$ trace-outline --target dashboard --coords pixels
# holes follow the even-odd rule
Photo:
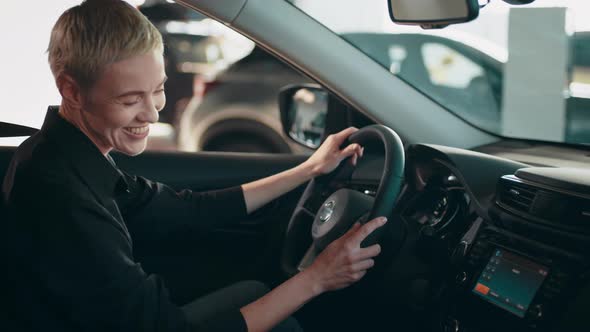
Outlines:
[[[418,303],[428,318],[422,329],[432,331],[590,331],[590,320],[586,311],[590,306],[590,168],[537,167],[487,154],[442,146],[419,144],[408,147],[406,154],[405,184],[392,214],[394,219],[404,223],[407,235],[399,254],[390,263],[384,280],[395,296],[408,303]],[[376,153],[358,166],[351,177],[351,183],[366,193],[375,192],[376,175],[383,162]]]

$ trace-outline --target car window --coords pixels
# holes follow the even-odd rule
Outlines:
[[[479,17],[473,21],[436,30],[425,30],[419,27],[395,25],[388,16],[387,1],[369,0],[361,2],[350,0],[297,0],[289,2],[359,49],[390,72],[445,108],[478,128],[502,136],[590,145],[590,73],[590,3],[585,0],[536,0],[534,4],[525,6],[513,6],[501,1],[492,1],[480,10]],[[334,15],[334,8],[338,8],[338,15]]]
[[[165,47],[164,54],[168,79],[165,86],[167,103],[159,115],[159,122],[151,126],[148,150],[196,151],[218,151],[288,153],[308,153],[311,151],[294,143],[283,133],[278,109],[277,94],[283,86],[296,83],[308,83],[308,79],[260,48],[256,48],[253,42],[222,24],[185,7],[165,0],[155,1],[127,0],[145,14],[162,34]],[[38,5],[27,20],[10,17],[10,10],[0,12],[0,31],[3,40],[9,41],[12,46],[9,52],[3,53],[2,71],[6,78],[1,84],[11,84],[1,91],[14,91],[14,94],[3,95],[3,106],[11,111],[1,113],[0,121],[22,124],[36,128],[41,126],[48,105],[59,104],[60,98],[47,63],[46,50],[51,28],[61,13],[70,7],[79,4],[81,0],[56,0],[47,5],[44,1]],[[24,138],[0,139],[0,145],[11,146],[20,144]],[[31,70],[37,73],[34,80],[27,79],[23,73]],[[20,27],[20,33],[12,35],[9,31],[15,27]],[[38,18],[39,25],[31,26],[30,21]],[[18,36],[18,42],[10,42],[14,36]]]
[[[483,76],[484,72],[482,67],[472,61],[458,52],[444,45],[435,43],[425,43],[421,48],[421,54],[428,73],[429,79],[432,84],[439,86],[458,89],[464,89],[468,87],[473,79]]]

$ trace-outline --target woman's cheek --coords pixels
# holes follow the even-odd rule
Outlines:
[[[166,96],[165,92],[162,92],[156,99],[156,107],[158,112],[159,112],[163,109],[166,104]]]
[[[121,128],[129,126],[133,123],[134,119],[141,109],[140,102],[132,106],[125,106],[118,112],[113,116],[113,126],[116,127],[121,127]]]

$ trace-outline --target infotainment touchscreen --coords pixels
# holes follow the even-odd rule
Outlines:
[[[490,302],[523,318],[535,295],[548,273],[547,267],[541,265],[533,262],[520,256],[502,249],[495,249],[491,258],[479,277],[479,278],[472,291],[476,294]]]

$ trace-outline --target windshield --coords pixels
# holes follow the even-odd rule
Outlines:
[[[590,3],[586,0],[537,0],[534,4],[525,6],[511,6],[499,0],[495,0],[480,10],[479,17],[472,22],[454,25],[438,30],[424,30],[419,27],[397,25],[390,21],[386,0],[296,0],[291,3],[336,33],[363,52],[392,74],[400,78],[448,110],[475,126],[498,135],[510,137],[582,144],[590,144]]]

